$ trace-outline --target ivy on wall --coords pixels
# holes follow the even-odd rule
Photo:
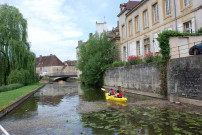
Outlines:
[[[170,37],[188,36],[197,36],[202,35],[202,33],[181,33],[178,31],[174,31],[166,30],[159,34],[157,40],[159,41],[160,53],[162,54],[162,58],[158,61],[158,66],[160,70],[160,78],[161,82],[160,87],[160,94],[166,96],[167,96],[167,66],[170,59],[170,45],[169,43]]]

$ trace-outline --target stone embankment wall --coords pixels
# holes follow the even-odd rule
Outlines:
[[[179,97],[188,98],[193,99],[202,100],[202,55],[197,55],[199,56],[194,56],[182,58],[174,59],[170,60],[168,68],[168,90],[169,94],[173,94]]]
[[[104,80],[104,85],[107,86],[112,87],[116,87],[120,86],[120,87],[129,89],[141,91],[154,93],[159,94],[160,88],[160,81],[159,74],[160,72],[158,68],[157,67],[156,63],[147,63],[149,64],[144,64],[136,65],[121,67],[107,69],[106,72]]]
[[[167,83],[168,85],[168,98],[171,102],[171,97],[172,95],[172,100],[173,102],[180,101],[178,102],[194,103],[196,99],[198,103],[195,105],[202,105],[202,55],[197,55],[199,56],[193,56],[181,58],[174,59],[170,60],[168,67]],[[159,94],[160,88],[160,77],[159,79],[160,72],[155,63],[148,63],[150,64],[145,64],[129,66],[113,68],[107,69],[105,75],[104,81],[104,85],[108,87],[113,87],[117,88],[119,86],[123,88],[121,89],[129,89],[128,93],[129,92],[132,92],[145,95],[152,96],[156,94]]]

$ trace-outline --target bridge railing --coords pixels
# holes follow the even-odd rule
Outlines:
[[[72,76],[73,74],[73,76],[78,74],[75,72],[59,72],[57,73],[49,73],[49,76]]]

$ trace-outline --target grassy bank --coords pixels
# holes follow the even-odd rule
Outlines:
[[[27,94],[32,91],[38,87],[42,86],[44,83],[37,83],[35,84],[34,84],[26,86],[23,87],[15,90],[4,92],[0,92],[0,108],[19,98],[22,96]]]

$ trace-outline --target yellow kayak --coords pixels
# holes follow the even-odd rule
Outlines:
[[[109,96],[109,93],[106,93],[106,99],[108,100],[120,102],[127,102],[127,98],[123,97],[121,98],[117,98],[113,96]]]

